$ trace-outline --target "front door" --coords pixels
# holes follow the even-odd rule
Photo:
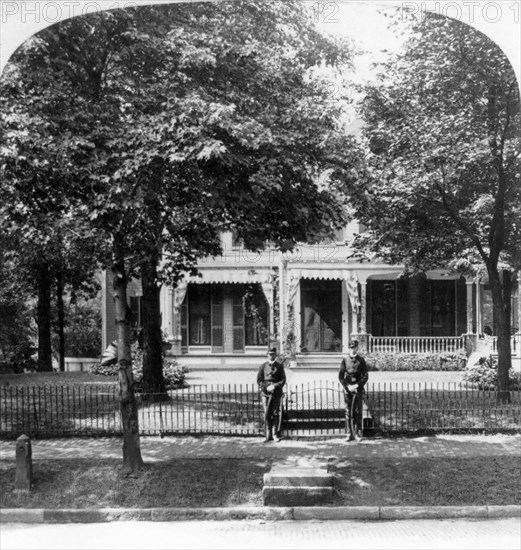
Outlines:
[[[337,281],[306,279],[300,279],[301,291],[301,323],[303,328],[302,333],[302,352],[340,352],[342,348],[342,296],[341,281]]]

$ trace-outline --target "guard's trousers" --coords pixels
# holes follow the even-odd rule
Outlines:
[[[279,435],[281,428],[281,418],[282,394],[266,394],[262,394],[262,401],[264,409],[265,428],[268,436],[270,434]]]
[[[350,392],[344,389],[345,407],[346,431],[349,436],[353,436],[358,433],[358,434],[362,434],[363,422],[362,414],[363,412],[363,392]],[[353,416],[350,415],[353,408]]]

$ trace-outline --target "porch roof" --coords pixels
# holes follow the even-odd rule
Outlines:
[[[271,271],[267,270],[259,270],[251,269],[247,270],[241,269],[232,270],[228,269],[224,269],[220,270],[213,268],[210,270],[199,270],[202,276],[184,276],[184,282],[194,284],[236,284],[267,283],[271,282]]]

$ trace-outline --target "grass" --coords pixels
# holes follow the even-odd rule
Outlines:
[[[39,372],[37,373],[5,374],[0,374],[0,386],[15,386],[19,387],[46,386],[56,386],[94,384],[99,385],[112,385],[116,386],[118,383],[118,376],[95,375],[88,372]]]
[[[148,464],[137,479],[121,476],[119,460],[34,460],[34,489],[29,495],[13,493],[15,469],[13,462],[0,461],[1,506],[5,508],[88,508],[121,507],[129,508],[262,506],[263,473],[269,471],[272,462],[249,459],[178,459],[165,462]],[[376,506],[413,505],[468,505],[521,504],[521,460],[515,456],[496,457],[379,459],[338,461],[329,465],[335,480],[335,497],[327,504],[337,506],[369,505]]]
[[[343,505],[352,505],[359,504],[387,506],[398,505],[472,505],[521,504],[521,461],[518,457],[505,456],[499,457],[445,458],[409,458],[400,460],[382,459],[372,459],[363,463],[355,460],[335,465],[336,486]]]

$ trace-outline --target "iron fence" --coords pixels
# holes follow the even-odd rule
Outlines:
[[[511,403],[499,403],[495,391],[466,388],[458,384],[373,384],[369,383],[364,396],[364,428],[367,435],[378,433],[386,435],[409,433],[455,431],[521,431],[521,390],[510,391]],[[115,384],[72,386],[3,386],[0,390],[0,437],[12,438],[24,433],[32,437],[96,436],[121,435],[122,431],[119,407],[119,389]],[[170,390],[165,394],[150,393],[137,395],[140,433],[144,435],[209,434],[255,436],[263,433],[263,411],[257,387],[253,385],[199,385],[177,390]],[[285,435],[336,435],[345,432],[345,416],[343,392],[338,382],[317,382],[313,384],[290,385],[285,388],[283,415],[283,428]]]

